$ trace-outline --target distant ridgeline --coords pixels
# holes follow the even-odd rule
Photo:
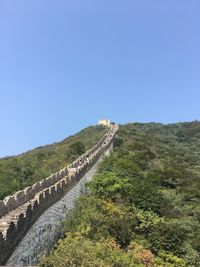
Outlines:
[[[112,144],[114,136],[118,130],[118,125],[112,124],[109,131],[106,133],[100,141],[85,153],[78,158],[71,164],[65,168],[40,181],[33,184],[33,185],[15,193],[14,195],[6,197],[3,201],[0,201],[0,265],[6,264],[16,247],[31,227],[44,212],[46,210],[60,199],[75,186],[82,177],[98,160]]]

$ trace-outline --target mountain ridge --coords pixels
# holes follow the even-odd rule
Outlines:
[[[68,137],[59,142],[43,146],[38,147],[32,150],[28,151],[16,156],[13,156],[0,159],[0,199],[2,199],[6,196],[33,184],[35,182],[41,180],[49,175],[54,172],[58,171],[73,161],[77,157],[82,154],[96,143],[106,132],[108,128],[101,126],[90,126],[75,134]]]

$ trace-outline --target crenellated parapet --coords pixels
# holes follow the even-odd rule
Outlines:
[[[102,138],[99,142],[69,165],[58,172],[22,190],[15,193],[14,195],[6,197],[3,201],[0,201],[0,265],[5,264],[16,247],[23,238],[32,225],[35,223],[42,213],[59,200],[73,187],[74,187],[81,178],[97,161],[99,157],[103,155],[106,150],[112,143],[114,137],[118,129],[118,125],[114,125]]]
[[[1,217],[11,211],[22,205],[33,198],[37,193],[54,184],[61,179],[68,175],[68,170],[69,169],[65,168],[60,171],[40,181],[35,183],[31,186],[27,187],[23,190],[17,192],[13,195],[12,196],[8,196],[2,201],[0,201],[0,217]]]

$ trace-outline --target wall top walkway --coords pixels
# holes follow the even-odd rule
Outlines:
[[[39,182],[16,193],[12,196],[7,197],[2,201],[0,201],[0,265],[5,264],[14,249],[23,238],[26,233],[41,214],[48,208],[59,200],[80,180],[84,173],[86,173],[88,169],[92,167],[98,159],[105,151],[107,147],[111,144],[118,130],[118,125],[113,125],[110,129],[101,139],[100,141],[85,153],[78,158],[71,164],[60,171]]]

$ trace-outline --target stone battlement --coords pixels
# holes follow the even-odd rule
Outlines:
[[[36,222],[43,212],[63,197],[81,178],[96,162],[99,158],[111,144],[119,126],[114,125],[103,137],[98,143],[78,158],[71,164],[58,172],[49,176],[41,181],[37,182],[21,191],[16,192],[14,195],[6,197],[3,201],[0,201],[0,263],[1,265],[5,264],[11,255],[15,248],[23,238],[32,225]]]

